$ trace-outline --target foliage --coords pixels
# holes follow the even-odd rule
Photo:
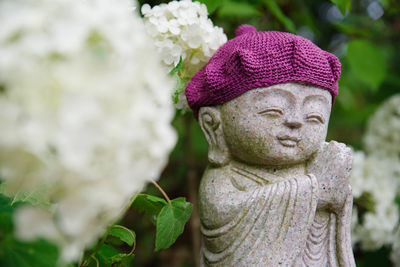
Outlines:
[[[377,90],[383,81],[386,73],[386,61],[383,54],[377,46],[370,42],[365,40],[360,40],[354,39],[348,43],[347,54],[347,59],[351,70],[357,78],[367,86],[374,90]]]
[[[155,196],[143,194],[138,194],[135,199],[132,205],[132,208],[145,215],[154,225],[156,225],[157,219],[157,217],[163,207],[167,205],[167,202],[163,199]]]
[[[186,201],[184,197],[166,201],[165,200],[151,195],[139,194],[136,197],[132,205],[133,208],[142,213],[154,224],[156,225],[156,232],[155,251],[169,248],[183,232],[185,224],[189,219],[192,212],[192,204]]]
[[[351,9],[351,1],[349,0],[331,0],[331,2],[335,4],[340,10],[343,15],[346,15]]]
[[[383,101],[396,93],[400,93],[400,37],[400,4],[394,0],[375,1],[349,0],[249,0],[199,0],[206,5],[213,23],[223,28],[229,39],[233,38],[237,26],[241,24],[252,24],[259,30],[272,30],[287,31],[302,35],[310,39],[323,49],[334,53],[339,57],[342,64],[342,71],[339,94],[333,107],[328,135],[328,139],[334,139],[348,144],[358,149],[363,149],[362,137],[365,131],[367,121]],[[178,111],[173,122],[179,136],[178,142],[161,177],[159,184],[174,199],[169,202],[161,196],[155,187],[149,186],[144,193],[136,196],[125,216],[119,223],[131,231],[135,231],[135,239],[126,231],[119,228],[110,227],[108,232],[98,244],[84,254],[84,260],[89,259],[91,254],[98,248],[95,255],[101,266],[109,266],[113,263],[123,266],[196,266],[196,257],[192,249],[196,247],[196,239],[188,227],[184,231],[184,226],[193,210],[192,219],[196,214],[196,189],[203,171],[207,163],[207,144],[198,125],[191,114]],[[12,214],[15,207],[22,201],[36,200],[32,196],[19,195],[11,206],[12,199],[1,198],[0,217],[0,266],[47,266],[55,266],[58,252],[56,248],[43,241],[36,241],[32,243],[20,243],[12,234]],[[374,251],[366,251],[357,245],[354,250],[358,266],[390,266],[389,254],[391,247],[383,247]],[[378,3],[384,13],[378,18],[372,16],[368,8],[371,3]],[[370,203],[361,197],[355,201],[360,210],[370,209]],[[186,81],[179,80],[173,99],[177,102]],[[164,0],[140,0],[141,4],[147,3],[151,6],[170,1]],[[39,253],[32,255],[27,253],[41,247],[49,251],[45,256]],[[189,176],[194,173],[194,187],[190,187]],[[4,88],[0,83],[0,94],[4,93]],[[95,259],[91,259],[90,266],[95,266]],[[193,206],[180,197],[185,196]],[[177,70],[184,66],[178,63]],[[166,250],[160,250],[170,247],[175,241],[175,245]],[[171,73],[178,80],[178,74]],[[133,250],[135,255],[127,255]]]
[[[31,267],[35,266],[52,267],[56,266],[58,258],[58,251],[56,247],[48,242],[43,240],[38,240],[31,242],[21,242],[15,238],[14,234],[13,219],[13,214],[17,206],[18,206],[22,203],[15,201],[0,194],[0,266],[6,266]]]
[[[192,204],[185,201],[185,198],[178,198],[171,201],[166,205],[162,209],[159,214],[157,218],[156,248],[154,249],[157,251],[161,249],[165,249],[170,247],[176,240],[178,236],[182,234],[184,227],[186,223],[189,219],[192,212]]]
[[[126,266],[133,261],[134,257],[133,251],[134,252],[136,245],[136,234],[131,230],[123,226],[117,225],[112,225],[109,229],[105,236],[103,238],[96,246],[94,250],[88,257],[88,259],[80,266],[88,266],[91,259],[97,260],[105,266],[118,265]],[[115,237],[119,240],[131,247],[132,247],[129,253],[122,253],[110,244],[121,245],[112,238]],[[96,258],[97,254],[99,259]]]
[[[122,241],[131,246],[135,243],[136,235],[134,232],[122,226],[118,225],[113,225],[109,231],[108,234],[109,236],[113,236],[118,238]]]

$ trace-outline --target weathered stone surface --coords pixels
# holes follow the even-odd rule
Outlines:
[[[203,239],[201,265],[206,266],[355,266],[350,239],[350,230],[352,197],[348,179],[351,170],[352,160],[351,150],[343,144],[333,141],[325,142],[332,103],[330,92],[320,88],[296,83],[284,83],[264,88],[254,89],[220,106],[202,107],[199,113],[199,122],[209,144],[209,165],[203,176],[200,186],[200,206],[201,228]]]

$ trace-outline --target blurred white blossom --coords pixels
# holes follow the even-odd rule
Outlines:
[[[366,133],[364,139],[365,147],[367,152],[377,154],[384,156],[392,156],[397,157],[400,161],[400,93],[390,98],[381,105],[369,121]]]
[[[399,180],[396,176],[393,166],[396,164],[396,159],[364,154],[364,152],[354,152],[354,158],[353,169],[350,179],[356,206],[353,211],[354,215],[352,229],[352,235],[353,243],[359,243],[364,250],[372,250],[377,249],[386,244],[391,244],[393,240],[392,236],[399,219],[398,208],[395,202],[396,190]]]
[[[364,141],[366,149],[369,153],[381,158],[390,158],[392,162],[391,166],[386,166],[395,178],[397,183],[397,196],[400,192],[399,184],[400,186],[400,93],[391,97],[382,104],[371,118],[368,123],[367,131],[364,138]],[[400,229],[398,225],[396,233],[394,236],[391,255],[391,259],[395,267],[400,266]]]
[[[390,257],[391,257],[392,262],[393,262],[395,267],[400,267],[400,227],[398,227],[396,232],[394,236],[394,240]]]
[[[161,4],[152,8],[148,4],[144,4],[141,9],[144,19],[147,31],[153,38],[156,46],[161,55],[163,63],[171,70],[178,64],[181,57],[183,61],[183,67],[179,72],[180,77],[186,82],[205,64],[221,45],[227,41],[227,37],[223,32],[222,28],[213,25],[212,21],[208,18],[208,14],[206,6],[198,2],[193,2],[190,0],[184,0],[180,1],[172,1],[167,4]],[[180,109],[187,107],[186,99],[182,91],[177,106]]]
[[[64,261],[77,260],[84,249],[94,243],[104,232],[107,226],[122,215],[131,198],[144,187],[145,183],[158,177],[176,140],[176,135],[170,124],[174,113],[171,97],[174,82],[168,77],[159,57],[146,34],[142,21],[129,0],[2,0],[0,6],[0,174],[4,181],[2,190],[11,197],[20,194],[34,195],[40,191],[40,197],[50,203],[50,208],[35,206],[25,206],[18,211],[15,220],[17,233],[20,238],[30,240],[40,236],[51,240],[60,246]]]

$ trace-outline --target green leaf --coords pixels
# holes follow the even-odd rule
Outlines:
[[[351,4],[351,0],[331,0],[332,3],[337,6],[343,15],[346,15],[347,11],[350,12],[351,10],[352,5]]]
[[[224,3],[219,9],[218,15],[221,17],[239,17],[246,18],[260,15],[260,13],[255,7],[250,4],[246,2],[240,2],[228,0],[225,0]]]
[[[208,13],[211,14],[222,4],[222,1],[216,0],[197,0],[201,3],[205,4],[207,7]]]
[[[99,261],[101,266],[116,266],[112,264],[119,263],[121,263],[121,266],[129,266],[131,265],[129,263],[133,260],[134,256],[133,254],[129,254],[121,253],[116,249],[110,245],[104,244],[100,249],[97,254],[96,257],[97,257]]]
[[[151,220],[153,224],[156,224],[157,217],[161,210],[168,203],[163,199],[155,196],[143,194],[138,194],[134,200],[132,204],[132,208],[137,211],[144,214],[147,217]]]
[[[96,257],[97,257],[100,262],[102,266],[111,266],[112,262],[112,258],[120,254],[118,250],[113,247],[106,244],[103,244],[102,246],[95,256]]]
[[[171,70],[169,74],[175,78],[176,82],[176,86],[172,98],[173,96],[173,103],[176,104],[178,103],[179,99],[179,94],[185,90],[186,84],[183,79],[182,79],[178,73],[182,68],[183,64],[183,61],[181,56],[180,59],[177,65]]]
[[[165,206],[163,208],[160,212],[157,218],[156,235],[156,244],[155,251],[168,248],[176,241],[177,237],[183,233],[184,227],[186,223],[189,219],[191,215],[192,211],[192,203],[186,202],[185,198],[178,198],[173,200]]]
[[[129,255],[129,254],[120,253],[110,258],[110,263],[112,264],[117,263],[121,263],[121,266],[132,266],[129,263],[134,259],[135,255],[133,254]]]
[[[44,240],[39,240],[32,242],[21,242],[14,237],[13,216],[15,210],[20,203],[13,205],[11,205],[12,200],[4,195],[0,194],[0,266],[21,267],[27,266],[32,267],[40,266],[47,267],[55,267],[58,260],[58,250],[56,246]]]
[[[124,242],[130,246],[131,246],[134,244],[136,236],[135,232],[131,230],[124,227],[119,226],[117,225],[113,225],[108,233],[108,234],[112,236],[117,237]]]
[[[45,196],[47,195],[45,194],[46,188],[44,187],[40,187],[36,190],[30,191],[31,192],[18,191],[12,201],[11,205],[13,205],[17,202],[27,202],[33,205],[50,206],[50,203]]]
[[[58,260],[58,249],[53,245],[46,241],[42,240],[26,243],[20,242],[14,239],[10,235],[8,237],[2,240],[2,244],[0,246],[0,266],[21,267],[25,266],[34,267],[38,266],[49,267],[55,267]]]
[[[377,90],[384,79],[386,74],[386,62],[382,52],[372,43],[368,41],[359,39],[361,40],[353,40],[349,42],[347,51],[346,58],[349,64],[354,75],[363,82],[368,85],[374,90]]]
[[[276,18],[276,19],[282,23],[287,30],[293,33],[297,32],[296,31],[296,29],[295,25],[291,19],[285,15],[274,0],[263,0],[263,2],[270,11]]]
[[[32,242],[21,242],[15,239],[13,228],[13,214],[19,203],[11,205],[12,200],[4,195],[0,194],[0,266],[21,267],[27,266],[32,267],[40,266],[47,267],[53,267],[57,265],[58,257],[58,250],[56,246],[44,240],[39,240]]]
[[[14,205],[19,202],[26,202],[36,206],[38,205],[40,206],[47,207],[51,204],[46,197],[46,192],[47,188],[44,186],[42,186],[32,191],[26,191],[20,190],[16,192],[8,192],[7,184],[6,183],[2,183],[1,185],[0,183],[0,194],[9,197],[13,196],[9,205]]]
[[[174,75],[174,74],[178,73],[178,71],[182,68],[183,64],[182,57],[180,57],[180,59],[178,63],[169,73],[170,75]]]
[[[177,74],[175,74],[174,77],[176,80],[177,81],[175,90],[172,97],[173,97],[173,103],[176,104],[178,103],[179,99],[179,95],[185,90],[186,84],[182,78]]]
[[[11,199],[4,196],[4,195],[0,194],[0,231],[3,235],[7,233],[8,234],[12,235],[13,233],[13,213],[16,207],[17,206],[11,206]]]

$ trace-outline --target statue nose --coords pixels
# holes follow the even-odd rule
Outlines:
[[[289,118],[291,119],[287,119],[284,124],[288,127],[292,129],[300,128],[303,124],[302,123],[299,119],[293,118]]]

